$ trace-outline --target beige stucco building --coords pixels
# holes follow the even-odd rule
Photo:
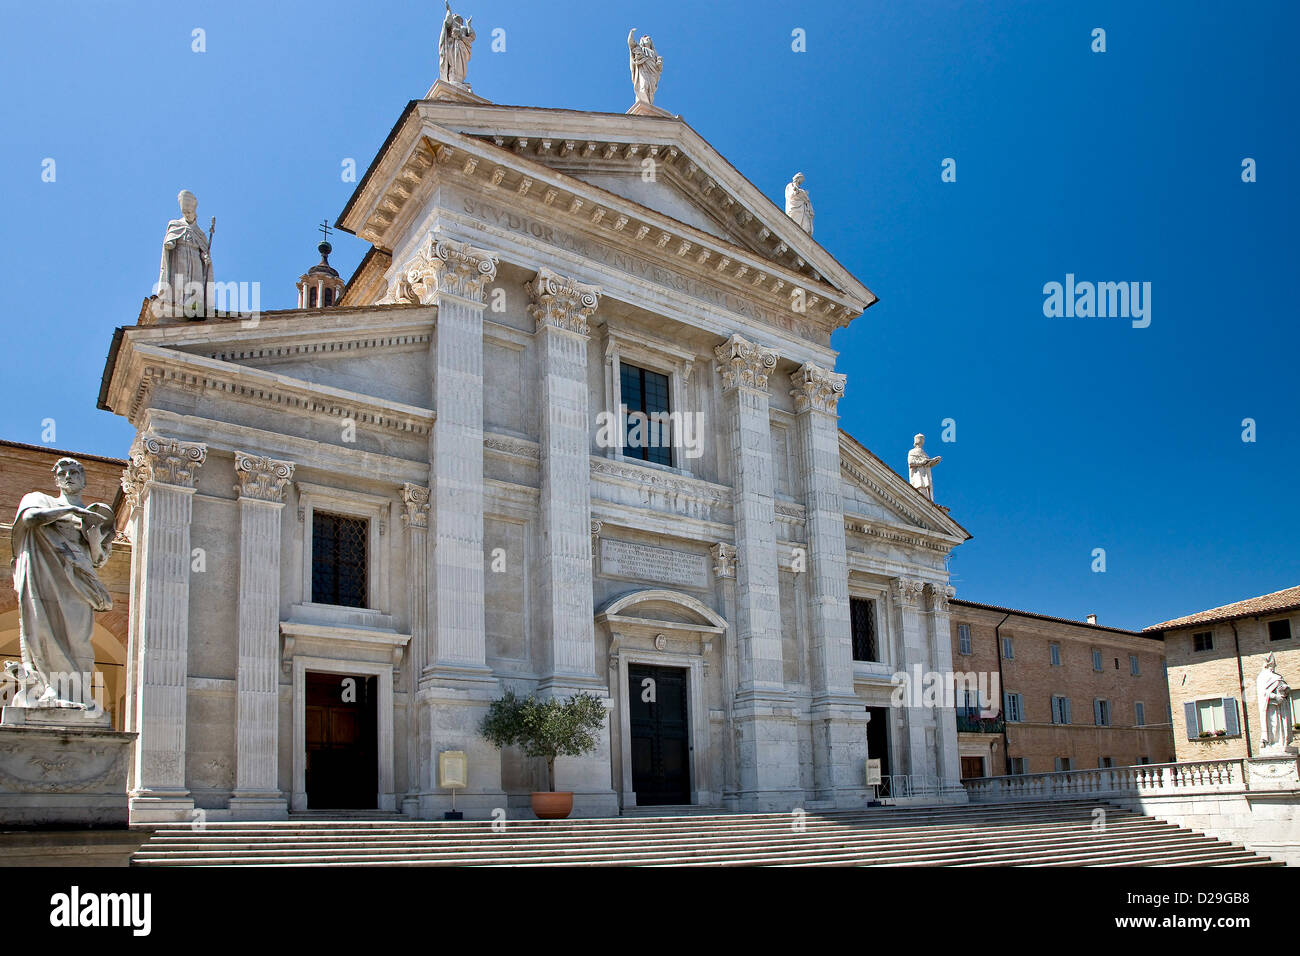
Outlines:
[[[1277,670],[1293,688],[1300,686],[1300,587],[1294,587],[1153,625],[1144,632],[1161,636],[1166,647],[1177,759],[1191,761],[1257,756],[1260,752],[1260,717],[1256,695],[1256,679],[1270,653],[1276,656]],[[1290,725],[1300,725],[1300,693],[1292,691]]]

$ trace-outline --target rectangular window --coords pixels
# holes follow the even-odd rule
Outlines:
[[[1139,659],[1137,655],[1129,655],[1130,673],[1134,676],[1140,675]]]
[[[1238,715],[1238,701],[1232,698],[1212,698],[1183,702],[1186,727],[1186,736],[1190,739],[1196,739],[1200,737],[1221,736],[1236,737],[1241,733]]]
[[[1098,768],[1103,769],[1110,768],[1114,766],[1113,758],[1108,756],[1100,756],[1098,759]]]
[[[628,364],[620,364],[621,401],[628,415],[624,422],[624,456],[671,466],[671,432],[668,422],[670,381],[669,376]]]
[[[1055,760],[1055,770],[1058,772],[1063,772],[1070,771],[1072,768],[1071,758],[1067,757],[1057,757]]]
[[[869,599],[859,598],[850,598],[850,604],[853,657],[854,661],[879,662],[878,646],[875,627],[875,602]]]
[[[1139,755],[1137,758],[1137,765],[1145,765],[1151,763],[1149,756]]]
[[[1093,649],[1092,652],[1092,666],[1094,671],[1100,671],[1103,669],[1102,656],[1100,650]]]
[[[1005,721],[1020,722],[1024,720],[1024,715],[1023,698],[1021,694],[1008,692],[1004,696]]]
[[[367,553],[368,519],[335,514],[314,510],[312,525],[312,602],[322,604],[361,608],[367,607],[367,582],[368,572]]]
[[[1135,711],[1135,722],[1137,726],[1141,726],[1145,725],[1145,714],[1144,703],[1140,701],[1134,703]]]
[[[1193,647],[1194,651],[1201,652],[1208,651],[1213,649],[1213,635],[1211,631],[1193,633]]]
[[[1094,699],[1094,714],[1096,726],[1111,726],[1110,714],[1109,701],[1104,699]]]
[[[1060,645],[1055,643],[1050,645],[1050,658],[1052,666],[1061,666],[1061,662]]]
[[[1028,768],[1027,759],[1023,757],[1011,757],[1009,760],[1009,767],[1011,775],[1022,775],[1028,773]]]
[[[959,654],[968,655],[972,653],[970,627],[965,624],[958,624],[959,648]]]
[[[1268,622],[1268,631],[1270,641],[1274,641],[1289,640],[1292,635],[1290,623],[1290,619],[1283,619]]]
[[[1069,698],[1061,696],[1052,696],[1052,723],[1057,724],[1069,724],[1071,721],[1071,702]]]
[[[1010,660],[1014,658],[1012,637],[1003,637],[1003,659]]]

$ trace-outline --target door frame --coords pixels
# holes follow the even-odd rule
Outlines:
[[[379,810],[396,811],[394,746],[393,667],[389,664],[294,656],[293,661],[293,748],[291,810],[304,810],[308,808],[305,783],[306,745],[306,675],[307,671],[354,676],[378,677],[377,720],[376,724],[378,765],[378,789],[376,805]]]
[[[620,765],[619,787],[624,808],[637,806],[631,765],[630,690],[628,672],[630,664],[685,669],[688,731],[687,738],[690,749],[689,770],[689,794],[692,805],[711,805],[711,792],[701,783],[708,780],[708,770],[710,766],[708,713],[703,698],[704,660],[698,655],[677,654],[630,647],[620,646],[613,652],[617,659]]]

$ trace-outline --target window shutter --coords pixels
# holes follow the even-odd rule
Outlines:
[[[1051,698],[1052,724],[1060,723],[1059,708],[1060,700],[1054,696]]]
[[[1227,736],[1236,736],[1240,734],[1237,709],[1237,700],[1230,698],[1223,698],[1225,732]]]
[[[1071,723],[1071,702],[1069,698],[1062,698],[1062,723],[1067,724]]]
[[[1094,699],[1093,703],[1094,705],[1094,721],[1095,725],[1100,726],[1102,722],[1101,719],[1101,710],[1100,699]]]
[[[1186,725],[1186,731],[1187,739],[1191,740],[1198,738],[1199,731],[1196,706],[1195,702],[1189,701],[1184,703],[1184,709]]]

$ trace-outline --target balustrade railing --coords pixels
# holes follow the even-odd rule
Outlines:
[[[1133,766],[965,779],[963,783],[972,802],[997,802],[1030,799],[1070,798],[1087,795],[1115,794],[1198,793],[1244,790],[1247,786],[1244,763],[1240,758],[1177,763],[1137,765]]]

